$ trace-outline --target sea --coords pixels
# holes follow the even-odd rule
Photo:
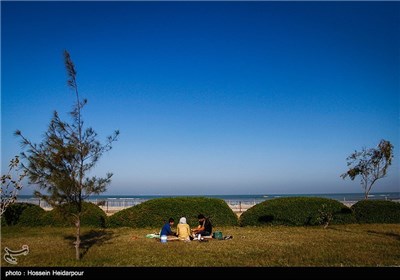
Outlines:
[[[218,198],[224,200],[229,206],[242,205],[254,205],[267,200],[283,197],[320,197],[333,199],[344,203],[349,202],[355,202],[364,199],[364,193],[323,193],[319,194],[242,194],[220,195],[110,195],[100,195],[90,196],[85,200],[100,205],[106,205],[109,207],[128,207],[137,205],[145,201],[158,198],[187,197],[201,197]],[[400,201],[400,192],[377,192],[375,193],[370,193],[368,198],[371,200],[383,200]],[[26,202],[38,205],[42,207],[47,207],[46,203],[31,195],[19,195],[17,198],[17,202]]]

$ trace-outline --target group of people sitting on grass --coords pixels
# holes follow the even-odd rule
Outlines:
[[[191,229],[187,222],[185,217],[181,217],[178,224],[176,228],[176,232],[172,231],[171,227],[174,225],[174,218],[169,218],[168,222],[164,224],[160,232],[160,236],[168,236],[177,237],[179,240],[188,241],[195,239],[202,240],[202,236],[211,236],[212,232],[212,225],[210,220],[202,214],[199,214],[198,217],[199,224],[196,229]]]

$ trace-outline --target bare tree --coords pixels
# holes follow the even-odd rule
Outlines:
[[[112,173],[108,173],[105,178],[90,177],[86,176],[95,166],[101,156],[112,148],[112,142],[116,141],[119,134],[118,130],[108,137],[105,144],[101,144],[97,139],[97,133],[91,128],[84,129],[84,123],[82,119],[82,109],[87,103],[86,99],[80,100],[76,78],[76,70],[68,52],[64,51],[64,60],[68,76],[68,85],[74,92],[76,99],[73,109],[70,113],[73,119],[71,123],[62,121],[55,111],[41,144],[35,144],[22,135],[21,131],[16,131],[16,135],[22,139],[22,144],[26,151],[21,154],[28,163],[22,165],[27,172],[31,183],[36,184],[44,193],[35,190],[35,196],[40,197],[54,207],[67,203],[69,207],[63,208],[71,218],[76,228],[76,239],[75,243],[76,253],[76,259],[80,259],[80,237],[81,219],[83,202],[89,195],[102,193],[106,190],[106,186],[111,182]]]
[[[22,181],[26,174],[27,173],[23,171],[20,175],[14,173],[18,172],[18,167],[20,162],[19,160],[19,156],[15,156],[14,158],[10,160],[9,169],[7,173],[1,176],[1,186],[0,193],[1,197],[0,206],[0,217],[1,217],[9,205],[13,204],[16,201],[18,193],[22,188]],[[17,178],[13,177],[17,176]]]
[[[365,195],[365,199],[368,199],[368,196],[373,186],[377,180],[386,176],[388,168],[391,164],[393,156],[393,146],[390,142],[385,140],[381,140],[377,147],[368,149],[364,148],[360,151],[356,151],[350,155],[347,159],[347,165],[349,168],[347,172],[342,174],[341,177],[344,179],[349,176],[352,181],[358,176],[362,177],[361,178],[361,185],[364,191]]]

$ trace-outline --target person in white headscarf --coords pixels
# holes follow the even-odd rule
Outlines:
[[[177,235],[180,240],[189,241],[191,240],[191,233],[190,226],[188,225],[185,217],[181,217],[177,226]]]

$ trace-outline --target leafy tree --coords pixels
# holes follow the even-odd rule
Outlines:
[[[13,174],[17,169],[19,165],[20,161],[19,160],[19,156],[15,156],[14,158],[10,160],[9,169],[7,173],[1,176],[1,186],[0,193],[1,197],[0,206],[0,217],[1,217],[9,205],[10,205],[16,201],[18,193],[18,191],[22,189],[22,179],[26,176],[26,172],[22,172],[19,176],[17,173],[18,178],[14,178]]]
[[[342,174],[341,177],[344,179],[349,176],[352,181],[358,176],[362,177],[361,178],[361,185],[364,191],[365,195],[365,199],[367,199],[372,187],[377,180],[386,176],[388,168],[391,164],[393,156],[393,146],[390,142],[385,140],[381,140],[377,147],[368,149],[364,148],[360,151],[356,151],[350,155],[347,159],[347,165],[349,168],[347,172]]]
[[[108,173],[104,178],[89,177],[88,173],[94,168],[101,156],[112,148],[112,143],[117,140],[119,133],[117,129],[102,145],[97,139],[97,133],[91,128],[84,129],[84,123],[82,119],[82,109],[87,103],[86,99],[80,100],[76,78],[77,72],[68,52],[64,50],[64,61],[68,76],[68,85],[75,93],[76,101],[70,114],[73,121],[69,123],[61,120],[57,112],[55,111],[43,139],[40,144],[33,143],[24,136],[18,130],[14,133],[21,138],[23,147],[26,151],[21,154],[27,163],[22,166],[27,172],[30,182],[40,187],[34,194],[54,207],[67,203],[70,207],[61,207],[66,210],[66,216],[71,217],[76,229],[76,239],[75,243],[76,253],[76,259],[80,259],[80,228],[83,209],[83,202],[89,195],[102,193],[106,190],[106,186],[111,182],[112,173]]]

